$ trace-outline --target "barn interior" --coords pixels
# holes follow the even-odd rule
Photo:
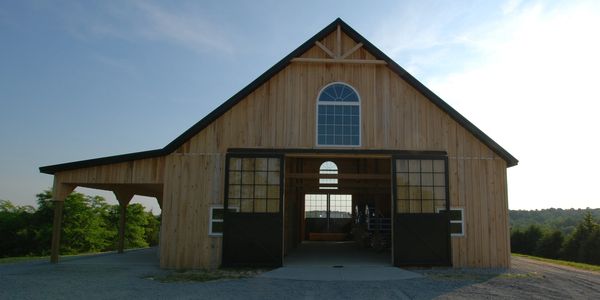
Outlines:
[[[389,156],[323,156],[319,155],[303,156],[288,155],[285,162],[284,265],[299,264],[330,264],[334,265],[365,264],[391,265],[391,218],[392,214],[391,199],[391,164]]]

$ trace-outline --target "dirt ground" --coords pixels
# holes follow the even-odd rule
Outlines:
[[[512,256],[512,269],[507,273],[501,274],[479,283],[464,286],[446,294],[440,295],[439,299],[488,298],[545,299],[600,299],[600,273],[581,270],[569,267],[542,262],[525,258]]]

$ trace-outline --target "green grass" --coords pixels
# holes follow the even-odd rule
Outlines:
[[[159,281],[164,283],[179,282],[202,282],[227,279],[240,279],[253,277],[268,270],[266,269],[219,269],[215,270],[184,270],[171,272],[165,275],[153,276],[147,276],[146,279]]]
[[[527,273],[508,273],[500,274],[499,276],[500,278],[513,279],[522,279],[529,278],[538,277],[541,275],[537,272],[529,272]]]
[[[576,262],[552,259],[544,258],[540,257],[521,254],[516,253],[512,253],[513,256],[522,257],[540,261],[545,262],[571,267],[583,270],[598,272],[600,272],[600,266]]]
[[[428,277],[435,280],[450,281],[464,281],[483,282],[491,279],[497,275],[491,274],[481,274],[469,272],[465,272],[455,271],[457,272],[443,273],[431,273],[427,274]]]
[[[44,260],[50,260],[50,256],[21,256],[17,257],[12,257],[0,258],[0,264],[5,264],[16,263],[33,261]],[[60,258],[63,258],[81,256],[93,255],[97,254],[106,253],[108,252],[92,252],[88,253],[68,254],[60,255]]]
[[[6,264],[24,262],[42,260],[50,260],[50,256],[20,256],[18,257],[10,257],[0,258],[0,264]],[[68,254],[61,254],[59,259],[63,258],[81,256],[86,256],[99,254],[106,253],[115,252],[113,251],[107,251],[105,252],[90,252],[86,253]],[[125,251],[141,249],[144,248],[132,248],[130,249],[125,249]]]
[[[40,260],[47,259],[49,260],[49,256],[23,256],[21,257],[12,257],[0,258],[0,264],[6,264],[23,262],[34,261]]]
[[[50,256],[20,256],[18,257],[10,257],[0,258],[0,264],[4,264],[24,262],[40,260],[50,260]],[[63,258],[82,256],[87,256],[108,253],[115,253],[115,250],[108,250],[110,251],[92,252],[88,252],[72,254],[62,254],[59,256],[59,260]],[[146,249],[151,247],[145,247],[143,248],[128,248],[124,250],[126,252],[134,250]]]

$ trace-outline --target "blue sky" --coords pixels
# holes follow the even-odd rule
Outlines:
[[[52,176],[38,173],[38,166],[160,148],[164,146],[337,17],[343,19],[519,159],[519,166],[509,169],[509,204],[512,209],[558,207],[600,207],[600,194],[593,188],[598,184],[600,164],[594,157],[600,145],[597,137],[599,102],[600,4],[596,1],[379,1],[376,6],[367,1],[81,1],[0,1],[0,175],[0,197],[21,204],[34,204],[36,194],[52,185]],[[156,207],[153,199],[137,198],[145,205]],[[110,194],[81,189],[85,193]]]

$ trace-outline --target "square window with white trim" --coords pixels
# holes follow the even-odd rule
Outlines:
[[[223,236],[224,211],[225,213],[223,206],[211,206],[209,214],[209,236]],[[230,212],[238,212],[238,208],[229,208]]]
[[[465,235],[464,224],[464,209],[462,208],[450,208],[450,212],[449,216],[450,222],[450,228],[451,236],[463,236]],[[446,210],[440,209],[438,209],[438,212],[443,212]]]

